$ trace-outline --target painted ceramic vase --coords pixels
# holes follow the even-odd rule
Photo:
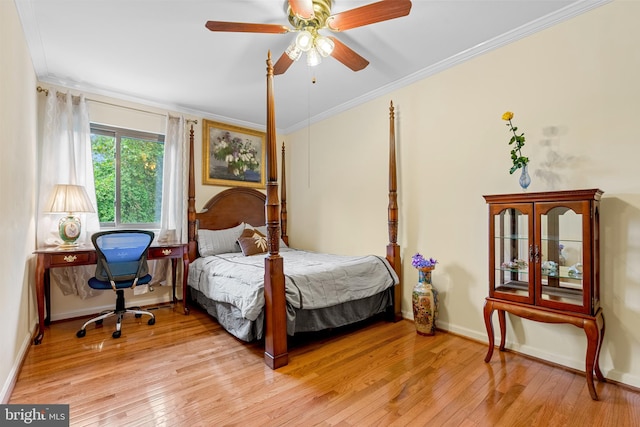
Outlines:
[[[434,267],[418,269],[419,275],[419,281],[415,286],[412,293],[412,301],[414,320],[417,333],[421,335],[431,336],[435,334],[436,326],[436,322],[438,314],[438,294],[437,290],[433,288],[431,281],[431,274]]]

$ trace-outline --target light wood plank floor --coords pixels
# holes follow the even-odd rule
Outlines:
[[[61,403],[70,405],[70,425],[75,426],[214,426],[222,425],[265,426],[289,425],[396,426],[640,426],[640,392],[613,383],[596,383],[601,402],[591,401],[584,375],[536,361],[513,353],[494,352],[492,363],[485,364],[486,345],[442,332],[433,337],[418,336],[409,320],[396,323],[375,322],[358,329],[319,336],[298,342],[291,348],[289,365],[274,372],[264,365],[261,345],[241,343],[219,327],[215,320],[195,308],[189,316],[184,316],[179,309],[157,308],[157,323],[152,326],[132,317],[125,320],[121,339],[112,339],[113,321],[106,321],[103,329],[88,328],[86,338],[74,337],[82,319],[52,324],[47,330],[42,345],[30,347],[9,403],[48,404]]]

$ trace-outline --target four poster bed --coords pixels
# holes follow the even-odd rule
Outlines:
[[[202,212],[195,212],[195,195],[193,125],[190,134],[189,187],[188,193],[189,291],[191,298],[213,315],[224,328],[237,337],[246,341],[264,338],[265,347],[264,360],[270,368],[275,369],[288,364],[287,337],[296,333],[332,328],[354,323],[385,311],[393,322],[401,319],[400,255],[397,240],[398,218],[394,116],[393,103],[390,107],[388,242],[385,256],[348,257],[299,251],[288,247],[284,150],[282,146],[282,176],[280,199],[278,193],[276,135],[273,87],[273,67],[269,51],[267,66],[266,193],[242,187],[221,191],[205,204]]]

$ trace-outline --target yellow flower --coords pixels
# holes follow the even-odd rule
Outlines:
[[[509,141],[509,145],[513,145],[511,152],[511,158],[513,165],[510,169],[510,174],[512,174],[518,169],[526,166],[529,161],[528,157],[522,156],[522,149],[525,144],[525,137],[523,132],[519,135],[515,132],[519,129],[513,125],[512,120],[514,115],[513,112],[507,111],[502,116],[502,120],[508,121],[507,126],[513,135]]]

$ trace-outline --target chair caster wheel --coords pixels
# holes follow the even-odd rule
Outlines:
[[[101,320],[98,320],[94,323],[97,325],[102,325],[103,323],[103,319],[99,319]]]
[[[86,334],[86,330],[84,329],[80,329],[82,330],[77,331],[76,336],[79,338],[81,338],[85,336]]]
[[[148,325],[154,325],[155,323],[155,317],[153,317],[148,320]]]
[[[112,335],[113,338],[120,338],[121,336],[121,331],[114,331]]]
[[[140,314],[135,314],[135,318],[140,318],[143,316]]]

